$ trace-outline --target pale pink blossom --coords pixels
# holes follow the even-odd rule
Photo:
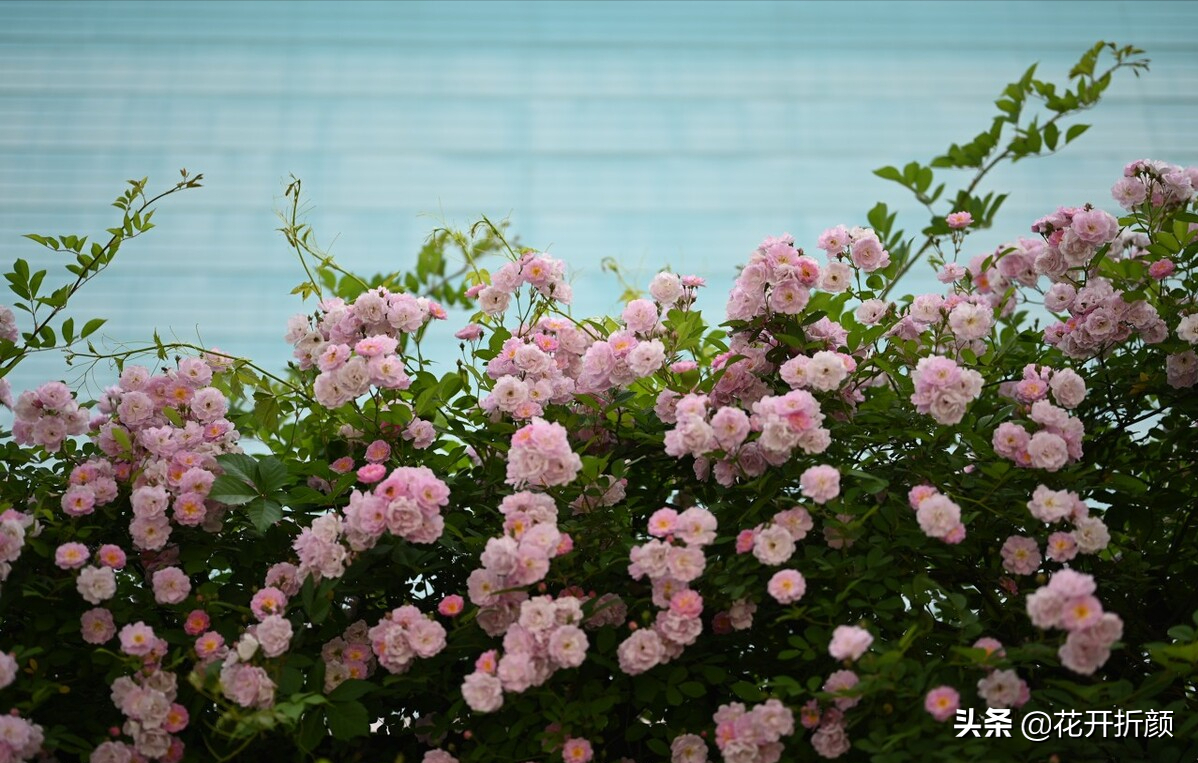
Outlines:
[[[152,584],[156,602],[160,604],[178,604],[187,598],[191,590],[191,584],[187,575],[179,567],[167,567],[156,571],[152,575]]]
[[[794,539],[789,531],[779,525],[771,525],[754,534],[753,555],[764,564],[774,566],[782,564],[789,560],[796,548]]]
[[[659,664],[664,654],[664,648],[660,637],[655,631],[648,629],[641,629],[634,632],[619,645],[617,652],[619,663],[621,670],[629,675],[636,675],[644,672]]]
[[[1042,559],[1037,542],[1032,538],[1020,536],[1011,536],[1006,539],[1001,549],[1004,569],[1014,574],[1025,575],[1033,574],[1040,566]]]
[[[708,747],[703,738],[695,734],[683,734],[674,738],[671,743],[671,763],[708,763]]]
[[[1031,465],[1036,468],[1041,468],[1051,472],[1055,472],[1065,465],[1069,459],[1068,448],[1065,440],[1056,434],[1042,430],[1031,436],[1026,449],[1029,456]]]
[[[280,614],[285,610],[288,602],[288,597],[282,590],[273,586],[266,586],[255,593],[250,602],[250,608],[255,617],[260,621],[264,620],[268,616]]]
[[[77,590],[85,600],[94,605],[99,604],[113,596],[116,591],[116,581],[113,568],[88,566],[82,569],[76,581]]]
[[[916,510],[916,518],[922,531],[929,537],[941,539],[946,539],[961,523],[959,505],[944,495],[938,493],[921,500]]]
[[[973,223],[973,219],[971,213],[967,211],[957,211],[947,215],[945,219],[948,227],[954,230],[960,230],[966,228]]]
[[[120,631],[120,639],[121,651],[134,656],[145,656],[151,652],[158,640],[152,629],[142,621],[124,626]]]
[[[835,467],[828,465],[820,465],[811,467],[805,470],[800,477],[800,484],[803,495],[820,504],[826,503],[839,495],[840,489],[840,473]]]
[[[81,618],[81,632],[83,640],[91,644],[97,645],[107,643],[116,633],[114,621],[111,611],[98,607],[85,611]],[[0,689],[4,682],[0,681]]]
[[[977,682],[978,693],[990,708],[1006,708],[1019,706],[1026,700],[1028,689],[1026,683],[1012,670],[994,670]]]
[[[861,657],[873,642],[873,636],[864,628],[857,626],[850,626],[840,625],[834,630],[829,647],[829,654],[836,660],[856,660]]]
[[[255,626],[254,633],[263,651],[264,656],[271,658],[279,656],[289,649],[293,631],[290,621],[280,615],[275,614],[268,616]]]
[[[589,763],[593,757],[593,752],[591,744],[588,740],[580,738],[570,738],[565,741],[562,750],[562,756],[564,763]]]
[[[563,668],[574,668],[580,666],[585,659],[588,643],[587,635],[579,628],[573,625],[564,625],[553,629],[549,638],[548,649],[549,655],[556,664]]]
[[[682,297],[683,289],[679,276],[673,273],[665,272],[659,272],[652,280],[649,287],[649,291],[654,300],[666,307],[673,305]]]
[[[926,710],[937,722],[944,722],[953,717],[960,706],[960,694],[950,686],[939,686],[926,693],[924,705]]]
[[[890,264],[889,254],[883,247],[876,235],[871,230],[868,234],[854,239],[851,245],[851,258],[855,266],[866,272],[871,272],[885,267]]]
[[[89,561],[90,553],[85,544],[74,542],[61,544],[55,551],[55,564],[61,569],[77,569],[82,567]]]
[[[501,680],[494,675],[477,671],[466,676],[462,686],[462,695],[466,703],[473,711],[481,713],[489,713],[498,710],[503,704],[503,686]]]
[[[786,569],[775,573],[771,578],[767,586],[768,593],[780,603],[785,604],[792,603],[802,598],[806,590],[806,581],[800,573],[794,570]]]

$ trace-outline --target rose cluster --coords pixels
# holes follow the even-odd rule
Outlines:
[[[823,392],[836,391],[857,367],[856,360],[850,355],[844,353],[825,350],[818,350],[812,356],[800,355],[792,358],[781,366],[780,371],[781,378],[790,385],[792,389],[812,389]]]
[[[639,379],[653,375],[662,367],[666,360],[665,345],[658,339],[638,338],[633,331],[616,331],[605,339],[597,340],[590,344],[582,360],[582,368],[578,380],[579,392],[590,393],[599,392],[625,386]],[[648,304],[655,314],[656,309],[644,299],[636,302]]]
[[[325,674],[324,689],[329,692],[348,679],[365,679],[374,674],[377,663],[369,634],[370,630],[365,620],[358,620],[347,628],[341,635],[330,640],[322,646],[321,655],[325,665]]]
[[[521,693],[534,686],[540,686],[558,670],[578,667],[584,662],[589,644],[587,636],[580,626],[583,620],[582,601],[574,596],[538,596],[521,602],[517,621],[511,624],[504,636],[502,657],[491,649],[476,660],[474,672],[466,676],[462,689],[464,700],[474,711],[484,713],[493,712],[503,705],[503,692]]]
[[[1048,248],[1036,258],[1036,271],[1055,281],[1061,278],[1069,269],[1084,267],[1102,246],[1114,240],[1120,229],[1118,220],[1108,213],[1088,204],[1082,207],[1061,207],[1054,213],[1043,217],[1034,222],[1031,229],[1044,237]]]
[[[0,584],[6,580],[11,570],[12,565],[20,556],[25,544],[27,535],[36,534],[41,529],[32,514],[27,514],[11,509],[7,509],[0,513]]]
[[[519,421],[541,416],[549,403],[563,404],[572,401],[576,386],[575,380],[582,371],[582,358],[592,340],[588,335],[564,319],[546,316],[530,329],[504,340],[499,352],[487,363],[487,375],[495,381],[488,394],[479,401],[481,409],[494,417],[504,412]]]
[[[242,707],[249,708],[267,708],[273,706],[277,687],[265,668],[249,663],[261,650],[259,641],[252,633],[246,632],[225,655],[219,674],[220,689],[226,698]]]
[[[954,544],[959,543],[965,538],[966,530],[961,518],[961,507],[931,485],[917,485],[908,492],[908,504],[915,510],[917,522],[926,536],[942,540],[947,543]]]
[[[742,703],[733,703],[720,706],[713,717],[716,727],[715,737],[717,745],[727,763],[775,763],[780,760],[784,749],[782,738],[792,735],[795,729],[793,713],[777,699],[771,699],[748,710]]]
[[[953,359],[936,355],[920,358],[912,374],[914,391],[910,398],[918,412],[931,415],[939,424],[952,425],[960,422],[968,405],[980,395],[984,380],[976,370],[960,367]]]
[[[19,395],[13,408],[15,419],[13,423],[12,436],[17,443],[25,445],[40,445],[50,452],[57,452],[67,437],[81,435],[87,432],[89,423],[87,411],[79,407],[71,390],[62,382],[54,381],[43,384],[35,391],[26,391]]]
[[[779,512],[766,524],[743,530],[738,535],[736,541],[736,553],[751,553],[763,564],[774,566],[782,564],[789,560],[796,548],[796,543],[804,539],[814,526],[809,512],[801,506],[796,506],[791,509]]]
[[[346,540],[352,549],[359,552],[373,547],[385,531],[414,543],[431,543],[440,537],[444,529],[444,520],[440,510],[449,503],[449,487],[427,467],[397,467],[384,479],[376,483],[370,492],[353,491],[344,512],[344,530]]]
[[[152,669],[130,676],[121,676],[113,682],[111,692],[112,701],[126,718],[122,731],[133,740],[131,745],[118,741],[104,742],[92,754],[91,761],[129,761],[139,756],[168,763],[174,763],[182,759],[185,745],[177,735],[188,727],[190,719],[187,709],[177,701],[177,675],[165,670]]]
[[[778,513],[765,525],[741,531],[737,538],[736,549],[738,553],[752,553],[763,565],[776,566],[786,563],[795,552],[797,542],[803,540],[814,526],[811,516],[801,505]],[[767,585],[767,592],[780,603],[789,604],[798,600],[806,593],[806,581],[800,573],[792,569],[785,569],[774,573]]]
[[[621,670],[631,675],[642,673],[679,655],[685,646],[693,643],[702,631],[703,598],[688,585],[699,578],[706,566],[703,548],[715,541],[717,522],[715,516],[703,507],[690,507],[679,513],[668,507],[656,511],[649,521],[648,534],[662,540],[652,540],[631,548],[629,574],[635,581],[647,576],[652,584],[653,603],[660,608],[652,628],[635,630],[617,649]]]
[[[750,256],[748,263],[743,267],[730,292],[727,303],[727,316],[729,320],[751,320],[757,317],[772,314],[795,315],[802,311],[810,300],[810,289],[820,285],[822,274],[819,262],[794,248],[794,238],[788,234],[775,238],[767,238]],[[841,266],[844,271],[842,277],[847,285],[847,267]]]
[[[1055,562],[1064,563],[1073,559],[1078,553],[1093,554],[1106,548],[1110,540],[1109,531],[1101,518],[1090,515],[1087,505],[1073,491],[1055,490],[1039,484],[1027,504],[1028,509],[1034,518],[1051,525],[1065,519],[1074,525],[1071,531],[1055,530],[1047,539],[1045,555]],[[1015,574],[1033,574],[1040,566],[1042,558],[1036,539],[1022,536],[1011,536],[1004,544],[1002,550],[1004,569]]]
[[[0,715],[0,760],[19,762],[35,760],[42,748],[44,740],[44,731],[40,725],[22,717],[14,712],[14,714]]]
[[[0,716],[0,761],[27,761],[32,759],[40,752],[44,739],[43,730],[41,726],[22,717],[15,712]],[[8,653],[0,652],[0,691],[15,682],[19,667],[16,659]]]
[[[1081,404],[1087,393],[1085,380],[1071,368],[1053,369],[1048,366],[1039,366],[1029,364],[1024,368],[1022,378],[1017,382],[1004,382],[999,389],[1000,394],[1013,399],[1026,406],[1048,398],[1050,392],[1057,405],[1067,409],[1074,409]]]
[[[582,466],[580,457],[571,450],[566,429],[558,423],[538,418],[516,431],[512,438],[507,461],[507,483],[519,488],[529,485],[536,487],[544,487],[566,485],[573,480]]]
[[[336,408],[369,391],[370,387],[399,390],[407,389],[411,382],[398,349],[401,335],[415,333],[431,320],[447,318],[444,310],[437,302],[403,293],[393,293],[381,286],[361,294],[350,304],[339,298],[323,299],[315,316],[297,315],[289,319],[285,340],[294,346],[294,355],[301,369],[319,368],[313,391],[317,401],[329,408]]]
[[[572,288],[565,280],[565,265],[562,261],[537,252],[526,252],[516,261],[506,263],[491,274],[490,285],[479,284],[467,292],[468,296],[477,298],[480,310],[493,317],[501,316],[506,310],[512,298],[523,285],[527,284],[543,297],[564,304],[569,304],[572,299]]]
[[[309,526],[302,528],[291,546],[298,556],[297,574],[301,580],[311,577],[317,581],[323,578],[339,578],[344,574],[349,555],[345,545],[341,544],[344,528],[340,515],[334,511],[315,518]]]
[[[1005,421],[997,427],[992,436],[992,444],[997,454],[1012,461],[1019,466],[1042,469],[1053,473],[1081,458],[1084,426],[1080,418],[1070,415],[1068,411],[1053,404],[1043,398],[1030,405],[1028,419],[1041,427],[1031,435],[1023,425]]]
[[[64,513],[83,517],[116,498],[116,480],[130,480],[133,515],[129,527],[135,549],[156,551],[165,548],[175,526],[200,527],[209,532],[217,532],[225,508],[207,497],[220,470],[215,457],[238,451],[239,432],[225,416],[229,404],[222,391],[210,385],[214,372],[223,368],[220,363],[200,358],[183,358],[176,369],[153,375],[142,366],[125,366],[117,386],[107,389],[98,407],[106,417],[93,422],[95,442],[108,457],[83,463],[71,473],[71,486],[61,500]]]
[[[1069,314],[1067,319],[1048,326],[1044,332],[1044,340],[1048,345],[1056,347],[1071,358],[1084,359],[1093,357],[1114,345],[1128,340],[1135,333],[1146,344],[1157,344],[1167,337],[1168,327],[1155,308],[1144,299],[1127,302],[1123,291],[1115,288],[1108,279],[1098,276],[1091,276],[1082,287],[1066,281],[1055,283],[1045,294],[1045,306],[1054,312]]]
[[[1185,167],[1158,160],[1141,159],[1127,164],[1123,171],[1123,177],[1112,186],[1111,195],[1126,210],[1131,211],[1147,202],[1157,208],[1182,206],[1192,200],[1198,188],[1198,167]]]
[[[391,673],[402,673],[408,670],[417,657],[424,659],[433,657],[445,648],[447,635],[443,625],[424,615],[413,605],[404,605],[394,610],[368,631],[371,648],[380,665]]]
[[[1174,388],[1179,389],[1191,387],[1198,383],[1198,355],[1191,349],[1170,354],[1166,360],[1167,383]],[[1176,329],[1178,338],[1192,345],[1198,345],[1198,313],[1190,313],[1181,318]]]
[[[1068,631],[1068,636],[1058,652],[1063,665],[1073,671],[1085,675],[1092,674],[1105,663],[1110,654],[1110,646],[1122,636],[1123,623],[1117,614],[1105,612],[1096,596],[1097,584],[1092,576],[1066,568],[1053,574],[1047,585],[1038,589],[1028,596],[1026,604],[1028,615],[1035,626],[1045,630],[1059,628]]]
[[[498,507],[504,518],[504,535],[489,539],[480,557],[481,566],[471,572],[467,580],[469,600],[481,607],[478,617],[479,624],[490,635],[501,635],[518,615],[519,605],[528,595],[522,588],[541,582],[548,572],[551,559],[568,551],[573,543],[557,527],[558,515],[554,499],[547,494],[524,491],[505,497]]]

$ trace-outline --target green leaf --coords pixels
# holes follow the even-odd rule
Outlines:
[[[874,174],[879,177],[899,183],[904,185],[904,179],[902,174],[897,168],[890,166],[887,166],[874,170]]]
[[[451,372],[444,375],[441,380],[439,386],[439,392],[443,403],[448,403],[463,387],[462,377],[456,372]]]
[[[733,693],[739,698],[748,702],[758,702],[765,698],[765,694],[755,685],[746,681],[740,681],[735,683],[730,687]]]
[[[229,474],[217,476],[214,481],[208,497],[215,501],[230,505],[243,505],[258,497],[257,490],[251,485]]]
[[[1168,636],[1176,640],[1183,641],[1190,641],[1194,640],[1194,629],[1185,625],[1179,625],[1171,628],[1166,632]]]
[[[105,323],[107,319],[96,318],[88,321],[84,326],[80,334],[80,338],[86,338],[100,328]]]
[[[662,686],[660,682],[651,678],[643,677],[634,682],[633,691],[634,696],[639,703],[644,704],[649,704],[653,702]]]
[[[670,748],[663,740],[656,738],[649,738],[645,743],[647,748],[656,755],[663,759],[668,758],[671,754]]]
[[[329,729],[335,739],[346,740],[369,734],[370,719],[366,709],[361,703],[355,701],[334,703],[326,709],[326,717]]]
[[[54,239],[36,234],[24,234],[24,237],[34,241],[48,248],[53,248],[57,249],[57,244]]]
[[[29,283],[31,296],[37,296],[47,271],[45,270],[39,270],[31,276]]]
[[[183,423],[182,418],[176,410],[166,405],[161,412],[175,427],[183,428]]]
[[[934,176],[933,171],[929,168],[925,167],[921,168],[917,176],[916,185],[919,192],[925,192],[930,186],[933,181]]]
[[[327,734],[324,719],[325,711],[320,708],[313,708],[306,713],[301,722],[297,742],[304,751],[311,751],[323,741]]]
[[[257,463],[257,478],[256,482],[262,494],[267,495],[278,491],[285,487],[290,481],[286,466],[276,458],[269,456]]]
[[[277,690],[277,695],[289,697],[302,689],[304,677],[302,672],[296,667],[289,665],[282,670],[278,681]],[[297,706],[295,718],[298,718],[298,714],[302,706]]]
[[[1055,150],[1059,139],[1059,130],[1054,123],[1048,123],[1044,128],[1042,132],[1044,143],[1051,150]]]
[[[851,476],[861,484],[863,490],[868,493],[875,494],[885,489],[889,483],[884,479],[874,474],[858,470],[845,470],[845,474]]]
[[[1066,144],[1071,142],[1089,129],[1090,125],[1082,124],[1078,124],[1070,127],[1066,133]]]
[[[321,624],[327,617],[331,608],[331,600],[327,593],[322,591],[312,591],[310,604],[305,595],[304,605],[309,617],[314,624]]]
[[[112,427],[110,431],[113,438],[124,452],[132,452],[132,445],[127,431],[122,427]]]
[[[282,506],[274,500],[263,498],[256,498],[247,505],[247,514],[254,526],[259,532],[263,532],[282,518]]]
[[[358,699],[376,689],[375,685],[368,681],[357,679],[348,679],[335,688],[328,694],[328,698],[336,703],[353,701]]]
[[[12,292],[22,299],[29,299],[29,293],[27,284],[27,280],[21,277],[16,273],[10,272],[5,274],[5,278],[9,281],[9,287]]]
[[[257,474],[257,461],[251,456],[243,454],[225,454],[217,457],[217,461],[227,475],[249,483],[255,483]]]

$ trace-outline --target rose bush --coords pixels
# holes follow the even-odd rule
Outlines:
[[[761,761],[836,758],[882,761],[988,759],[1183,760],[1195,731],[1195,671],[1196,453],[1198,170],[1142,159],[1112,172],[1113,204],[1081,198],[1028,224],[1029,233],[989,253],[970,252],[970,231],[991,225],[1004,197],[977,189],[997,163],[1055,151],[1086,129],[1064,121],[1097,102],[1116,70],[1144,68],[1139,50],[1101,43],[1085,53],[1064,88],[1027,74],[1004,89],[992,128],[929,163],[877,171],[909,189],[933,217],[918,237],[907,237],[883,204],[858,225],[829,227],[811,257],[788,235],[766,237],[741,268],[717,326],[702,314],[704,279],[662,271],[616,317],[575,318],[564,262],[514,245],[486,219],[470,235],[435,231],[412,273],[358,277],[321,252],[299,216],[300,183],[292,183],[283,229],[308,277],[294,292],[317,303],[281,328],[296,360],[280,374],[215,349],[161,343],[112,355],[88,343],[100,319],[75,327],[68,299],[110,264],[122,244],[148,230],[154,204],[141,180],[116,201],[124,216],[104,245],[73,236],[29,236],[72,259],[64,286],[45,293],[46,273],[19,259],[6,276],[20,314],[0,309],[0,375],[34,352],[65,347],[71,361],[114,359],[120,380],[92,402],[56,380],[17,394],[0,377],[0,399],[14,414],[0,470],[0,710],[0,760],[368,760]],[[1062,734],[1035,744],[1018,732],[1023,712],[1173,710],[1172,734]],[[458,367],[436,374],[420,350],[428,324],[466,307]],[[1015,709],[1011,738],[959,735],[951,723],[959,710]],[[921,259],[936,268],[942,291],[893,298],[895,284]],[[965,169],[971,182],[947,197],[935,171]],[[453,274],[446,262],[456,245],[467,266]],[[199,185],[187,172],[170,193]]]

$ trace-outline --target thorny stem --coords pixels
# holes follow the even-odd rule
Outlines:
[[[160,356],[168,350],[188,350],[226,359],[253,370],[260,375],[283,386],[301,398],[311,406],[316,405],[316,401],[308,395],[303,388],[262,368],[248,359],[188,343],[174,342],[176,343],[165,343],[107,354],[95,352],[77,353],[73,352],[68,355],[69,360],[77,357],[90,359],[95,364],[103,360],[125,360],[134,356],[153,353]]]
[[[910,270],[913,265],[922,258],[930,248],[937,245],[936,237],[929,236],[917,252],[906,260],[894,277],[884,287],[879,298],[885,300],[892,289]],[[964,190],[964,194],[971,197],[984,177],[1000,163],[1014,153],[1012,147],[1009,143],[1005,148],[980,167],[972,180]],[[1045,122],[1041,129],[1053,125],[1064,117],[1091,108],[1095,103],[1081,105],[1068,111],[1060,111]],[[1090,82],[1097,82],[1109,77],[1117,70],[1128,67],[1136,67],[1137,63],[1119,61],[1097,77],[1090,75]],[[926,206],[930,206],[929,202],[923,194],[919,193],[916,198]],[[1050,156],[1060,149],[1054,149],[1047,152],[1034,154],[1039,157]]]
[[[357,283],[365,291],[371,287],[359,277],[337,264],[333,257],[308,240],[312,230],[305,224],[300,222],[301,180],[292,176],[293,182],[287,187],[285,194],[291,201],[291,210],[288,216],[281,215],[285,226],[279,229],[295,251],[315,292],[318,299],[323,299],[323,293],[305,258],[305,254],[316,260],[319,268],[328,268]]]
[[[62,305],[54,307],[48,315],[40,322],[36,320],[37,301],[31,298],[30,302],[31,314],[34,318],[34,324],[29,336],[36,336],[64,310],[72,297],[90,280],[105,270],[112,262],[111,252],[114,246],[137,237],[146,231],[134,229],[128,236],[123,233],[113,234],[109,240],[94,257],[91,264],[78,274],[76,280],[69,288]],[[144,190],[139,193],[142,203],[131,216],[126,212],[126,220],[130,220],[135,216],[140,215],[160,200],[174,193],[190,188],[201,187],[198,181],[204,177],[201,173],[191,179],[184,170],[183,179],[173,187],[149,199],[145,197]],[[0,368],[0,378],[4,377],[30,353],[61,348],[49,347],[30,348],[27,339],[17,353]],[[69,348],[73,342],[65,346]]]

